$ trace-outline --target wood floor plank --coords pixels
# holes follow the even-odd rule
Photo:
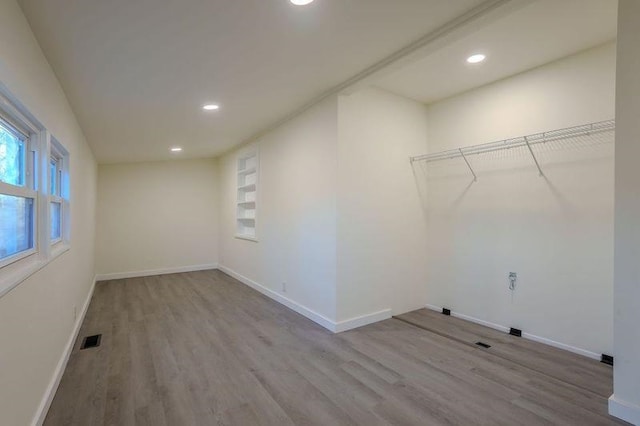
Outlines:
[[[481,341],[491,345],[490,352],[533,369],[576,385],[593,391],[604,397],[610,396],[613,392],[611,377],[611,367],[594,360],[566,351],[537,343],[530,340],[517,337],[499,331],[427,309],[421,309],[398,316],[397,318],[408,322],[430,331],[471,344]]]
[[[606,393],[612,383],[611,370],[533,342],[523,344],[502,333],[423,312],[409,313],[402,319],[429,326],[420,328],[395,318],[336,335],[217,270],[108,281],[98,283],[79,337],[44,425],[70,425],[362,425],[507,425],[518,424],[537,425],[560,424],[601,425],[622,424],[606,413]],[[79,351],[79,342],[84,335],[102,333],[101,347]],[[498,347],[493,354],[469,345],[475,339],[489,340]]]

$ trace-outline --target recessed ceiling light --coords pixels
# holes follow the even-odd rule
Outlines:
[[[169,149],[171,150],[170,151],[175,153],[180,152],[184,149],[180,147],[173,147]]]
[[[208,111],[220,109],[219,105],[215,104],[207,104],[203,106],[203,109]]]
[[[467,58],[467,62],[472,64],[479,63],[485,60],[486,58],[487,57],[483,54],[473,54]]]
[[[290,1],[292,4],[300,6],[307,5],[313,2],[315,0],[290,0]]]

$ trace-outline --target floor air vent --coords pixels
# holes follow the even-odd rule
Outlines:
[[[475,343],[478,347],[479,346],[483,348],[487,349],[491,347],[491,345],[489,345],[483,342],[477,342]]]
[[[81,350],[86,349],[97,347],[100,345],[101,339],[101,334],[97,334],[99,335],[94,335],[85,337],[80,348]]]
[[[522,335],[522,331],[520,329],[510,328],[510,330],[509,334],[517,337],[521,337]]]
[[[446,308],[442,308],[442,314],[447,315],[451,315],[451,313],[450,309]]]

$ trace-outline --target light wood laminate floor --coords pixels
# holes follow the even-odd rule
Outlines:
[[[49,425],[333,425],[601,425],[618,424],[607,412],[607,398],[611,390],[612,368],[591,360],[451,318],[423,310],[336,335],[216,270],[111,281],[98,283],[78,339],[45,423]],[[79,351],[79,344],[83,336],[102,333],[101,347]],[[486,350],[472,345],[478,339],[493,345]]]

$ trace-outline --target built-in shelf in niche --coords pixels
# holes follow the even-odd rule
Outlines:
[[[257,206],[258,202],[257,198],[258,186],[258,154],[257,150],[252,150],[246,152],[240,156],[237,161],[237,195],[236,218],[236,237],[253,241],[257,241],[256,225],[257,219]]]
[[[250,167],[242,170],[238,170],[238,174],[241,175],[245,175],[255,173],[257,169],[256,167]]]
[[[255,191],[256,189],[256,184],[254,183],[250,183],[252,184],[243,185],[238,187],[238,190],[243,191],[249,191],[247,192]],[[248,176],[246,175],[240,175],[243,176]]]

